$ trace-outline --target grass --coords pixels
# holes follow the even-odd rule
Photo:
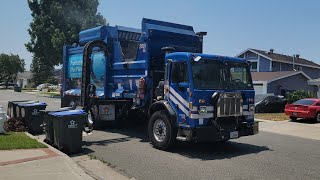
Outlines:
[[[46,148],[47,146],[41,143],[40,143],[35,139],[33,139],[26,135],[25,133],[21,132],[9,132],[11,133],[1,134],[0,135],[0,150],[4,150],[21,149],[41,148]]]
[[[284,121],[289,120],[289,117],[284,113],[256,113],[255,116],[255,118],[260,119],[275,121]]]
[[[60,97],[60,92],[41,92],[40,94],[51,96],[55,96],[59,95]]]

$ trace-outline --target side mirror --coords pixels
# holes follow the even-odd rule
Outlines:
[[[183,92],[188,88],[189,88],[189,83],[185,82],[182,82],[178,83],[178,89]]]

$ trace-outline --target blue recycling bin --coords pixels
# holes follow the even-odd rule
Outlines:
[[[28,132],[32,134],[38,134],[43,133],[43,129],[42,126],[43,120],[40,115],[40,110],[45,110],[47,105],[46,103],[42,102],[37,102],[33,103],[21,103],[17,105],[18,110],[17,114],[19,118],[20,117],[23,118],[28,128]]]
[[[49,116],[51,116],[53,122],[54,142],[53,146],[54,146],[58,149],[67,154],[73,154],[81,152],[82,148],[82,137],[83,127],[87,118],[87,113],[83,110],[68,110],[70,111],[65,111],[59,112],[49,113]]]
[[[45,138],[44,142],[45,142],[50,145],[52,145],[54,142],[54,138],[53,123],[52,116],[51,116],[48,114],[57,112],[66,111],[72,109],[69,107],[65,107],[67,108],[60,108],[62,109],[51,111],[53,110],[40,110],[40,114],[43,121],[42,127],[45,134]]]
[[[20,114],[18,107],[17,109],[18,105],[18,104],[29,103],[33,103],[38,102],[40,101],[26,100],[22,100],[18,101],[10,101],[8,102],[7,115],[11,118],[16,118],[21,115]]]

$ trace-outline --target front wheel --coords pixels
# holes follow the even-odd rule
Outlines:
[[[315,122],[318,123],[320,123],[320,112],[318,112],[315,118]]]
[[[175,144],[177,132],[175,127],[174,127],[170,121],[166,111],[162,110],[163,111],[158,111],[156,112],[152,115],[148,124],[148,132],[150,140],[154,147],[158,149],[164,150],[168,149],[174,145]]]

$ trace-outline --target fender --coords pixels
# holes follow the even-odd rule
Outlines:
[[[173,125],[177,125],[177,116],[175,112],[171,106],[168,101],[164,100],[159,100],[161,101],[158,101],[152,104],[150,108],[149,109],[149,113],[148,111],[149,120],[150,118],[154,112],[158,111],[159,110],[166,110]]]

